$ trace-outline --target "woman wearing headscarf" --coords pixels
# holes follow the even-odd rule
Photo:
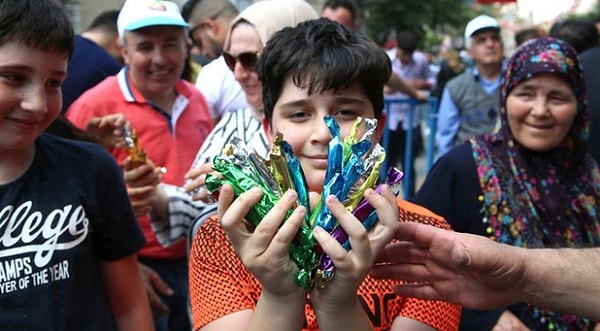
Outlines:
[[[446,218],[457,232],[466,232],[490,237],[499,242],[511,245],[533,248],[544,247],[577,247],[600,246],[600,219],[598,203],[600,196],[600,177],[597,164],[586,152],[588,132],[588,110],[586,106],[583,74],[576,51],[561,40],[550,38],[540,38],[529,41],[517,49],[509,61],[501,91],[500,130],[495,134],[478,136],[455,148],[435,164],[413,201],[428,208]],[[569,314],[561,314],[525,304],[521,304],[494,311],[463,310],[461,330],[492,330],[495,326],[515,330],[592,330],[595,323],[587,319]]]

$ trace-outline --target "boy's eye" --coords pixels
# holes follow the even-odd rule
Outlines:
[[[293,119],[298,119],[305,118],[309,116],[308,112],[304,111],[295,111],[291,113],[290,113],[289,117]]]
[[[47,86],[53,87],[60,88],[62,84],[62,81],[60,80],[50,80],[47,84],[49,85]]]
[[[24,81],[25,81],[25,76],[19,74],[7,73],[0,73],[0,77],[3,79],[16,83],[20,83]]]
[[[335,110],[334,117],[342,119],[354,120],[355,118],[359,116],[359,115],[356,111],[348,109],[341,109],[336,111]]]

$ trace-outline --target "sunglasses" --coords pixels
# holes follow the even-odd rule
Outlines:
[[[259,52],[245,52],[240,54],[236,57],[232,55],[227,52],[223,52],[223,56],[226,63],[228,67],[231,71],[234,71],[236,62],[239,62],[246,70],[254,72],[256,69],[258,61],[260,54]]]

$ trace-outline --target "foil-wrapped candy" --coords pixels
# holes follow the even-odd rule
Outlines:
[[[144,164],[148,162],[147,156],[144,150],[140,148],[136,131],[131,126],[129,122],[121,127],[121,129],[124,139],[126,147],[125,148],[129,157],[130,157],[131,161],[136,167],[140,165]]]
[[[377,124],[377,119],[357,119],[350,134],[342,140],[339,126],[332,116],[323,118],[333,137],[329,143],[328,164],[325,176],[321,199],[311,211],[309,203],[308,186],[299,160],[295,158],[291,147],[280,133],[275,135],[269,157],[265,160],[247,148],[239,138],[233,138],[220,155],[216,156],[213,162],[214,169],[221,173],[222,177],[209,174],[206,180],[206,187],[214,198],[218,198],[218,190],[225,182],[232,186],[236,197],[254,187],[260,187],[264,193],[260,201],[249,209],[246,219],[252,224],[256,226],[287,190],[292,189],[298,193],[297,205],[303,205],[307,211],[305,219],[289,250],[291,260],[298,265],[299,271],[296,277],[297,284],[306,290],[314,287],[322,288],[335,276],[335,267],[331,259],[322,252],[312,234],[313,227],[320,226],[340,242],[347,250],[351,249],[347,235],[325,204],[325,198],[329,195],[335,195],[340,202],[362,222],[366,229],[370,229],[378,220],[374,208],[362,197],[367,188],[381,189],[380,169],[385,159],[385,150],[378,144],[374,144],[372,140]],[[394,189],[398,187],[403,173],[392,167],[383,181]],[[365,134],[358,138],[358,132],[363,126]]]

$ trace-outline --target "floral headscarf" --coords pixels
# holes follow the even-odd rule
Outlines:
[[[567,247],[600,246],[600,219],[599,214],[600,176],[597,164],[586,152],[588,133],[588,111],[585,99],[585,88],[582,69],[576,51],[562,40],[547,37],[534,39],[522,45],[509,60],[500,95],[500,130],[495,134],[475,137],[470,140],[482,192],[481,200],[483,204],[482,210],[487,227],[488,235],[499,242],[525,247]],[[536,152],[527,149],[515,139],[508,124],[506,104],[507,97],[516,86],[537,75],[551,72],[561,76],[567,81],[577,97],[578,107],[572,126],[563,140],[558,146],[547,152]],[[544,311],[529,306],[530,328],[537,330],[588,330],[589,321],[570,315]]]

